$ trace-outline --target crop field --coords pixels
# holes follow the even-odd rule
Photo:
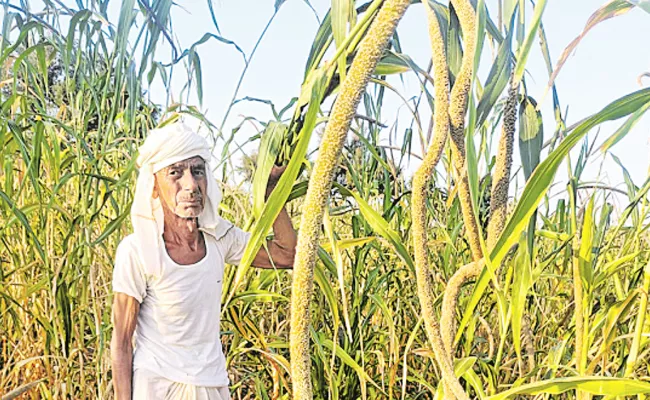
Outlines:
[[[627,136],[648,134],[634,128],[650,106],[650,88],[641,86],[580,120],[569,120],[555,78],[592,27],[639,7],[650,13],[649,2],[612,0],[595,10],[580,36],[565,49],[549,49],[546,34],[552,22],[543,18],[547,1],[331,0],[330,10],[321,20],[305,65],[303,85],[288,104],[267,103],[274,117],[270,120],[230,112],[247,94],[238,91],[257,50],[246,53],[218,32],[219,8],[206,1],[216,27],[187,49],[177,43],[171,10],[182,5],[168,0],[133,0],[109,1],[1,1],[0,74],[0,399],[113,399],[110,353],[113,260],[119,241],[132,231],[129,215],[137,172],[134,158],[149,129],[182,119],[196,121],[215,147],[213,165],[224,195],[220,214],[253,234],[240,265],[226,268],[222,304],[222,335],[233,399],[644,399],[650,395],[650,201],[650,178],[635,183],[620,159],[625,184],[613,187],[583,177],[589,161],[608,152]],[[222,122],[208,118],[203,107],[207,66],[201,62],[200,49],[212,41],[241,53],[246,63]],[[256,270],[250,265],[285,202],[299,236],[294,270]],[[420,66],[402,50],[398,28],[405,12],[426,15],[430,62]],[[401,99],[403,117],[397,130],[384,114],[387,97]],[[152,84],[168,89],[181,80],[181,95],[158,102],[149,95]],[[418,78],[419,95],[406,98],[395,83],[404,75]],[[267,178],[274,164],[288,167],[276,188],[265,202]],[[540,50],[548,71],[533,78],[526,68],[530,55]],[[544,97],[527,89],[531,79],[548,84]],[[543,119],[539,102],[553,103],[553,119]],[[616,129],[599,132],[602,123],[616,124]],[[275,13],[281,12],[284,1],[275,1]],[[240,124],[225,130],[227,118]]]

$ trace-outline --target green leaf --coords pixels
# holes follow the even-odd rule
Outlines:
[[[525,96],[520,104],[519,113],[519,151],[522,163],[525,179],[528,180],[540,161],[543,144],[543,124],[541,112],[536,109],[537,105],[534,99],[529,96]],[[534,235],[537,216],[536,211],[531,217],[528,226],[527,240],[528,252],[532,258],[534,251]]]
[[[541,200],[546,194],[560,165],[571,149],[594,127],[606,121],[615,120],[626,116],[636,111],[650,102],[650,87],[627,95],[614,101],[597,113],[578,124],[574,129],[562,142],[533,172],[500,237],[490,255],[492,264],[498,266],[526,226]],[[459,340],[473,313],[488,285],[490,279],[484,268],[475,286],[472,296],[468,302],[460,325],[454,342]]]
[[[517,56],[517,60],[514,72],[513,85],[518,85],[523,77],[528,57],[541,22],[541,18],[548,0],[540,0],[536,2],[530,28],[529,28],[522,46],[518,51]]]
[[[340,250],[344,250],[359,246],[362,246],[375,240],[376,240],[376,237],[372,236],[370,237],[366,237],[346,239],[338,240],[337,242],[337,246]],[[330,252],[332,247],[330,243],[323,243],[321,246],[325,251]]]
[[[326,236],[328,237],[331,248],[330,254],[331,252],[337,271],[337,278],[341,295],[341,302],[344,320],[349,340],[352,341],[353,335],[351,330],[351,326],[349,314],[348,297],[346,293],[346,284],[344,266],[342,254],[339,248],[332,225],[331,219],[328,213],[324,214],[323,223]]]
[[[454,372],[457,377],[463,377],[467,378],[466,374],[473,372],[472,368],[477,361],[477,357],[465,357],[465,358],[454,360]],[[441,381],[439,381],[436,393],[438,399],[444,398],[444,388]]]
[[[616,144],[625,137],[641,118],[650,107],[650,102],[648,104],[641,108],[635,112],[619,127],[615,133],[611,136],[601,145],[600,150],[604,152],[608,151]]]
[[[592,195],[584,213],[584,219],[580,238],[579,261],[581,276],[586,288],[592,287],[593,279],[593,269],[592,265],[593,255],[592,253],[594,233],[594,222],[593,218],[594,210],[594,196]]]
[[[447,60],[449,68],[450,87],[453,87],[456,75],[459,73],[463,55],[461,41],[461,30],[458,18],[452,3],[449,8],[449,17],[448,30],[446,38],[447,42]]]
[[[324,295],[330,307],[331,314],[334,321],[334,326],[340,326],[340,318],[338,304],[338,300],[335,295],[333,288],[325,273],[324,266],[331,272],[336,273],[336,268],[334,262],[326,251],[319,247],[318,254],[321,263],[315,263],[314,274],[314,280]]]
[[[264,290],[249,290],[236,295],[232,298],[232,302],[241,301],[245,303],[258,302],[270,302],[281,301],[288,302],[289,300],[287,297],[280,294]]]
[[[517,387],[487,398],[489,400],[501,400],[512,398],[517,395],[560,394],[570,390],[581,390],[595,395],[608,396],[629,396],[650,393],[650,383],[642,382],[637,380],[618,378],[585,376],[587,377],[579,377],[559,378],[535,382]]]
[[[392,52],[387,52],[385,56],[379,61],[375,69],[374,75],[391,75],[404,73],[408,72],[412,70],[411,66],[405,60],[408,56],[400,54],[399,56]]]
[[[528,247],[525,240],[525,236],[521,235],[518,251],[514,265],[514,279],[512,289],[512,297],[511,301],[512,313],[512,319],[513,343],[518,357],[521,358],[521,332],[522,320],[525,308],[527,295],[533,284],[533,269],[531,263],[531,257],[528,251]]]
[[[39,240],[38,239],[24,213],[18,208],[15,205],[7,195],[0,189],[0,198],[4,200],[11,210],[15,216],[21,223],[25,229],[28,235],[32,239],[41,259],[45,263],[47,263],[47,259],[45,253]]]
[[[415,273],[415,269],[413,261],[403,242],[397,233],[389,227],[388,222],[363,199],[359,194],[350,191],[346,188],[336,183],[332,184],[345,196],[353,197],[359,206],[359,210],[373,230],[390,242],[395,249],[398,255],[406,264],[413,273]]]
[[[597,286],[602,283],[606,282],[606,280],[622,266],[630,262],[640,255],[642,252],[636,252],[617,258],[614,260],[609,262],[598,269],[594,281],[594,286]]]
[[[65,47],[66,51],[63,56],[69,62],[73,58],[72,51],[74,47],[75,35],[77,31],[77,26],[82,19],[87,20],[93,13],[89,10],[80,10],[71,17],[69,24],[67,38]]]
[[[325,52],[330,45],[333,39],[332,32],[331,11],[328,11],[321,24],[312,43],[312,45],[305,69],[304,78],[306,80],[310,73],[317,68]]]
[[[115,40],[115,51],[118,55],[117,65],[122,65],[123,63],[122,59],[125,55],[128,41],[128,35],[135,20],[136,14],[134,7],[135,5],[135,0],[125,0],[121,2],[120,15],[118,20],[117,33]]]
[[[516,11],[519,1],[517,0],[504,0],[503,3],[503,19],[504,23],[508,23],[505,21],[510,21]]]
[[[635,5],[639,7],[645,11],[649,13],[650,13],[650,0],[626,0],[630,3]]]
[[[28,176],[37,195],[40,199],[40,190],[38,164],[40,163],[40,156],[41,152],[40,148],[43,140],[43,131],[37,128],[36,134],[34,140],[34,146],[31,150],[28,146],[24,133],[26,132],[13,121],[7,121],[7,124],[15,142],[17,143],[25,165],[27,166]]]
[[[40,383],[47,380],[44,378],[23,385],[15,389],[8,392],[2,396],[2,400],[13,400],[18,398],[25,393],[29,392],[32,389],[36,387]]]
[[[520,104],[519,115],[519,147],[525,179],[528,180],[532,173],[539,163],[543,144],[543,125],[541,112],[536,109],[537,104],[532,97],[526,96]]]
[[[334,343],[329,339],[324,338],[323,334],[318,334],[318,342],[331,351],[334,351],[337,357],[345,364],[354,370],[358,376],[362,384],[365,382],[369,382],[377,388],[381,390],[380,386],[376,384],[368,374],[364,370],[342,347],[337,345],[335,351],[334,348]]]
[[[552,183],[558,168],[571,149],[594,127],[604,122],[619,119],[636,111],[650,102],[650,87],[627,95],[611,103],[599,112],[590,117],[578,125],[565,139],[538,167],[533,173],[525,187],[521,197],[516,206],[491,254],[492,261],[496,266],[501,262],[523,228]]]
[[[331,13],[331,19],[332,33],[337,50],[341,50],[341,46],[344,46],[348,28],[348,23],[350,19],[350,12],[351,7],[354,7],[354,2],[347,0],[332,0]],[[337,60],[338,66],[338,71],[341,78],[340,82],[344,81],[346,75],[347,63],[347,49],[342,49],[341,53]]]
[[[324,93],[330,78],[321,71],[321,75],[315,79],[312,88],[312,95],[302,128],[299,134],[299,138],[293,154],[286,168],[277,185],[269,197],[258,219],[252,229],[250,238],[239,265],[234,278],[229,288],[229,297],[224,303],[224,309],[230,301],[238,287],[243,281],[246,274],[259,250],[264,243],[267,233],[286,202],[292,191],[294,183],[304,162],[310,139],[315,127],[317,116]]]
[[[195,50],[191,50],[189,58],[190,58],[190,62],[192,66],[192,70],[194,73],[196,83],[196,87],[197,95],[199,101],[199,105],[202,105],[203,97],[203,85],[201,63],[200,58],[198,54]]]
[[[476,125],[480,127],[486,120],[501,94],[505,88],[511,75],[512,67],[512,57],[511,50],[512,36],[514,29],[514,23],[516,16],[515,12],[510,21],[510,27],[507,33],[505,40],[501,42],[497,56],[491,67],[490,71],[486,80],[485,88],[478,103]]]
[[[129,210],[131,209],[130,204],[124,209],[128,210],[118,216],[118,217],[107,224],[104,230],[90,245],[94,246],[100,243],[113,233],[115,231],[122,226],[124,221],[130,214]]]
[[[254,174],[252,187],[253,193],[253,212],[256,219],[259,219],[264,208],[268,179],[272,169],[278,157],[283,139],[286,135],[288,129],[287,125],[276,121],[269,121],[261,136],[261,140],[257,160],[257,166]]]
[[[607,311],[606,319],[602,331],[602,337],[603,339],[601,347],[601,351],[606,350],[611,344],[615,338],[616,327],[620,324],[622,320],[629,312],[636,299],[639,294],[639,291],[633,291],[624,301],[618,302],[610,307]]]
[[[556,64],[553,72],[550,78],[542,98],[543,99],[550,88],[553,84],[557,76],[570,55],[573,54],[576,48],[580,42],[593,27],[606,20],[626,13],[631,10],[634,6],[631,2],[624,0],[611,0],[601,7],[592,14],[585,25],[582,32],[565,48]]]

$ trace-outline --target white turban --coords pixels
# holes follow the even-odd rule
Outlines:
[[[139,253],[146,273],[157,276],[161,273],[161,251],[166,251],[162,237],[164,225],[164,218],[160,200],[152,197],[154,186],[154,174],[164,168],[175,163],[199,155],[206,163],[207,193],[204,193],[205,199],[204,209],[199,216],[199,229],[218,238],[232,225],[218,216],[218,209],[222,196],[217,181],[213,178],[209,163],[211,156],[211,151],[206,140],[186,125],[180,122],[176,122],[159,129],[154,129],[150,131],[144,143],[139,149],[137,164],[139,171],[134,198],[131,210],[131,216],[134,233],[137,239]]]

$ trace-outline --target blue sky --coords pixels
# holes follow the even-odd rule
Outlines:
[[[628,13],[605,22],[593,28],[570,58],[556,81],[562,107],[568,109],[567,124],[571,124],[599,110],[614,99],[641,88],[636,80],[639,75],[650,70],[650,14],[637,8]],[[299,94],[306,59],[318,25],[314,12],[301,0],[286,0],[261,44],[245,78],[238,97],[248,96],[270,100],[280,107]],[[231,47],[211,40],[199,48],[203,68],[204,92],[203,109],[214,123],[219,124],[230,101],[243,64],[241,56]],[[273,11],[274,0],[217,0],[213,3],[222,35],[237,42],[248,55]],[[566,45],[581,32],[587,19],[604,2],[591,0],[571,1],[549,0],[543,19],[547,34],[552,58],[556,62]],[[612,150],[625,164],[638,186],[648,177],[650,117],[645,116],[628,136]],[[174,31],[183,47],[188,47],[206,32],[216,32],[205,1],[183,2],[183,8],[175,7],[173,11]],[[422,66],[426,66],[430,55],[424,13],[421,5],[414,5],[408,11],[398,29],[404,51]],[[622,173],[610,156],[599,154],[589,165],[584,178],[622,187]],[[527,85],[530,95],[537,99],[541,97],[547,82],[547,73],[536,42],[528,63]],[[226,125],[227,130],[239,123],[244,115],[253,115],[263,121],[272,117],[267,106],[241,102],[233,111]],[[545,123],[545,137],[549,138],[555,128],[551,98],[547,95],[541,107]],[[387,100],[383,123],[392,125],[398,112],[405,114],[396,95]],[[417,94],[417,81],[409,77],[403,82],[395,78],[390,81],[407,97]],[[312,0],[312,4],[320,17],[324,16],[331,2],[324,0]],[[613,132],[623,121],[603,125],[600,136],[601,140]],[[256,128],[248,124],[240,134],[247,138]],[[479,77],[484,81],[490,64],[484,62]],[[488,8],[496,19],[496,3],[488,0]],[[153,98],[161,96],[160,89],[152,88]],[[560,171],[556,180],[561,183],[565,175]],[[485,48],[483,56],[490,56],[491,49]],[[650,85],[650,79],[645,79],[644,86]]]

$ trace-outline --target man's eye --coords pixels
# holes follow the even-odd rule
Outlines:
[[[170,170],[169,173],[170,176],[174,176],[178,175],[178,171],[174,170]]]
[[[195,169],[194,174],[199,176],[203,176],[205,175],[205,171],[203,170],[196,170]]]

